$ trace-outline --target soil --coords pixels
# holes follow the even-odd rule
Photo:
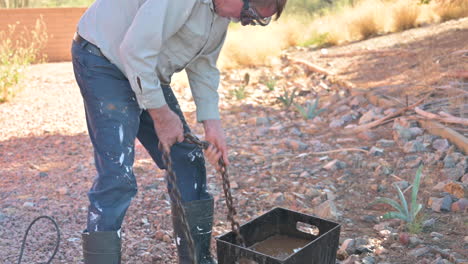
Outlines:
[[[354,98],[344,88],[331,82],[323,75],[309,72],[300,66],[282,61],[267,67],[242,68],[223,72],[220,90],[222,115],[230,150],[232,191],[239,214],[237,218],[242,224],[278,206],[310,214],[320,214],[324,202],[333,201],[336,211],[321,216],[342,223],[340,243],[347,238],[366,238],[371,252],[364,252],[359,258],[371,256],[378,263],[431,263],[439,256],[430,253],[419,257],[408,254],[412,249],[398,241],[394,235],[383,235],[373,227],[379,223],[388,223],[381,218],[391,207],[370,204],[378,195],[395,199],[396,193],[391,183],[398,181],[413,181],[417,166],[409,164],[420,156],[426,163],[418,199],[423,206],[423,219],[436,219],[436,225],[415,235],[423,241],[419,246],[436,246],[461,259],[467,259],[467,212],[437,213],[427,206],[429,198],[440,194],[432,188],[444,179],[442,157],[449,152],[460,152],[455,146],[439,155],[433,150],[417,153],[405,153],[398,140],[393,146],[385,147],[383,156],[364,154],[381,139],[394,140],[393,122],[388,122],[364,133],[356,134],[345,133],[343,127],[330,128],[330,123],[348,111],[375,109],[368,101],[361,101],[352,110],[350,106]],[[87,135],[82,102],[70,62],[33,65],[27,69],[26,76],[19,86],[21,90],[13,100],[0,106],[0,263],[16,263],[25,230],[34,218],[41,215],[50,215],[57,220],[61,233],[60,250],[52,263],[82,263],[80,235],[85,225],[88,201],[86,194],[96,175],[91,144]],[[306,59],[333,71],[341,77],[365,89],[402,85],[406,88],[395,94],[390,92],[384,94],[398,101],[414,100],[419,96],[415,87],[421,84],[428,86],[450,83],[447,73],[468,69],[468,19],[462,19],[323,50],[298,48],[287,51],[289,57]],[[158,170],[141,144],[137,143],[134,169],[140,189],[127,213],[122,231],[123,242],[123,263],[177,263],[164,173]],[[46,262],[54,247],[55,231],[49,222],[41,219],[31,230],[22,263]],[[225,234],[230,229],[219,174],[208,164],[208,188],[215,198],[216,211],[213,236]],[[306,120],[291,106],[287,109],[277,98],[294,89],[298,90],[295,103],[304,105],[320,96],[319,108],[327,109],[314,119]],[[173,87],[195,135],[203,136],[202,126],[196,123],[193,102],[185,82],[176,81]],[[397,235],[405,231],[401,222],[389,221]],[[352,150],[318,154],[314,153],[344,148]],[[442,233],[442,238],[435,240],[430,232]],[[249,85],[243,85],[245,73],[250,75]],[[342,161],[347,165],[331,166],[334,160]],[[277,81],[269,87],[265,83],[273,78]],[[245,86],[245,96],[239,96]]]

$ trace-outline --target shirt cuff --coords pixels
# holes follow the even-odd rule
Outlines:
[[[137,100],[140,106],[140,108],[144,109],[148,109],[159,108],[167,104],[162,90],[161,88],[157,89],[152,89],[144,91],[142,94],[136,94]]]
[[[218,120],[220,119],[220,115],[217,101],[216,103],[202,103],[197,105],[197,111],[196,109],[197,117],[197,121],[200,122],[207,120]]]

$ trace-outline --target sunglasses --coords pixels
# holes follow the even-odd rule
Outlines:
[[[265,26],[269,24],[271,20],[271,17],[264,17],[260,16],[255,8],[250,6],[249,4],[249,0],[243,0],[243,7],[241,11],[240,18],[241,23],[243,26],[250,25],[254,25],[252,26],[258,25]]]

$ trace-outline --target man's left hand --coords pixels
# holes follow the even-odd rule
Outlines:
[[[205,155],[209,162],[219,171],[219,166],[218,162],[221,157],[225,164],[229,165],[228,155],[228,151],[225,137],[224,130],[222,127],[220,120],[207,120],[203,121],[205,132],[205,140],[211,143],[210,147],[205,151]]]

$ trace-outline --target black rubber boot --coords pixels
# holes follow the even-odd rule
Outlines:
[[[198,261],[197,264],[215,264],[217,263],[211,255],[210,250],[211,239],[213,220],[214,200],[210,195],[210,198],[202,200],[192,201],[184,204],[184,206],[189,224],[191,236],[195,244],[195,250]],[[189,255],[189,251],[187,241],[183,233],[183,226],[179,217],[175,214],[174,207],[172,207],[173,217],[174,233],[179,256],[179,264],[193,264],[193,260]]]
[[[116,231],[106,231],[104,232],[90,232],[92,233],[84,232],[82,235],[84,264],[121,264],[121,239]]]

